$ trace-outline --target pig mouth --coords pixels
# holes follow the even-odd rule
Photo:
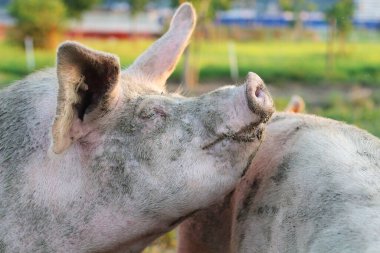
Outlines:
[[[226,139],[241,143],[242,142],[246,143],[249,142],[253,142],[256,140],[261,140],[263,131],[264,129],[264,123],[253,123],[240,129],[239,131],[235,132],[231,132],[223,133],[217,136],[217,138],[213,141],[203,146],[202,149],[205,150]]]

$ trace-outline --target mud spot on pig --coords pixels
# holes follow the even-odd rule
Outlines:
[[[251,205],[252,207],[253,201],[257,193],[261,183],[261,179],[255,179],[250,186],[248,193],[243,200],[237,216],[237,221],[240,222],[244,221],[249,214],[250,210]]]
[[[186,132],[186,133],[189,137],[190,138],[192,139],[193,135],[194,135],[192,127],[191,128],[190,124],[186,124],[184,128]]]
[[[380,163],[379,165],[378,160],[375,156],[376,155],[368,151],[356,151],[358,155],[362,157],[366,160],[372,161],[371,162],[375,167],[379,167]],[[368,169],[369,168],[362,167],[361,169],[364,171]]]
[[[43,145],[46,139],[40,137],[46,135],[48,130],[40,126],[37,117],[37,110],[34,106],[36,102],[30,93],[35,91],[26,92],[23,84],[12,87],[7,91],[2,92],[0,98],[1,103],[0,108],[0,167],[8,168],[2,171],[3,183],[3,187],[10,198],[16,194],[21,184],[22,173],[19,168],[27,161],[31,154],[37,150],[45,150]]]
[[[6,251],[6,245],[3,240],[0,240],[0,253],[5,253]]]
[[[28,199],[29,199],[27,204],[23,205],[19,204],[20,206],[16,209],[18,210],[15,214],[21,218],[22,216],[26,221],[25,225],[26,224],[33,224],[28,228],[33,228],[36,230],[34,231],[30,231],[30,234],[36,233],[41,234],[43,234],[48,226],[51,225],[50,220],[51,217],[48,209],[49,208],[40,206],[34,203],[34,198],[32,194],[31,194]]]
[[[152,158],[153,156],[153,148],[147,145],[142,145],[144,146],[136,146],[136,147],[134,151],[134,155],[135,159],[139,162],[146,163],[147,165],[151,165]],[[125,159],[126,158],[122,159],[125,160]]]
[[[95,178],[96,177],[101,190],[99,192],[99,204],[107,204],[114,199],[118,197],[127,196],[132,198],[133,192],[133,186],[135,179],[135,175],[133,164],[126,164],[126,159],[130,162],[135,161],[136,164],[134,166],[138,166],[138,163],[135,157],[131,157],[133,154],[122,152],[111,152],[115,147],[106,148],[106,152],[95,158],[91,168]],[[127,150],[130,148],[121,146],[117,148],[120,150],[126,149]],[[147,155],[140,152],[139,155],[143,156]]]
[[[29,96],[29,94],[25,92],[18,86],[9,93],[6,92],[2,93],[0,112],[0,136],[1,150],[3,157],[0,161],[0,163],[9,161],[13,164],[18,164],[26,160],[26,159],[35,149],[41,147],[38,145],[39,140],[32,137],[32,134],[35,129],[41,129],[37,127],[39,124],[36,119],[37,110],[33,107],[35,103]]]
[[[281,163],[281,165],[280,163],[277,168],[277,172],[273,177],[272,175],[271,179],[275,184],[279,184],[283,181],[287,179],[289,171],[291,167],[291,162],[290,155],[288,155],[284,157]]]
[[[218,126],[222,124],[226,119],[224,119],[222,114],[216,111],[208,111],[205,118],[203,118],[203,122],[206,129],[209,133],[214,135],[216,134],[215,130],[219,127]]]
[[[34,250],[33,248],[32,252],[42,252],[46,253],[50,252],[54,252],[51,248],[50,250],[45,239],[41,239],[37,240],[34,244]]]
[[[254,214],[255,213],[259,216],[263,217],[264,216],[273,216],[277,214],[278,212],[278,208],[276,206],[272,206],[264,205],[265,206],[261,206],[254,210]]]
[[[173,161],[177,161],[178,159],[181,155],[183,151],[183,149],[176,149],[174,150],[173,150],[171,155],[170,156],[170,160]]]
[[[241,232],[239,236],[239,245],[238,243],[239,247],[239,251],[240,250],[244,240],[245,240],[246,236],[247,235],[243,232]]]

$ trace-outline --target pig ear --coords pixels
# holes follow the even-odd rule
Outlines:
[[[173,17],[168,31],[158,40],[153,44],[141,55],[136,59],[132,66],[127,69],[126,74],[131,78],[143,79],[147,82],[156,84],[164,87],[166,80],[174,70],[177,63],[184,50],[188,43],[196,22],[196,14],[192,5],[188,3],[184,3],[178,8]]]
[[[118,95],[120,68],[119,59],[112,55],[89,49],[75,42],[65,42],[59,48],[57,54],[57,72],[59,87],[56,114],[52,128],[53,142],[53,151],[56,153],[62,153],[75,140],[86,134],[86,129],[85,125],[98,119],[105,115],[111,108],[117,99]]]
[[[302,97],[301,97],[297,95],[293,95],[291,98],[291,99],[285,110],[285,112],[302,113],[306,112],[305,111],[305,103]]]

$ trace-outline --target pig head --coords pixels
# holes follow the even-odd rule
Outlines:
[[[170,229],[186,216],[219,200],[231,190],[251,160],[261,141],[264,126],[273,112],[273,103],[261,79],[255,73],[249,73],[244,85],[225,87],[199,97],[188,98],[166,92],[165,83],[187,44],[195,24],[195,14],[191,4],[183,4],[174,15],[169,30],[129,67],[122,71],[117,56],[93,50],[74,42],[65,42],[58,48],[56,72],[48,70],[34,74],[0,92],[0,252],[139,252],[152,240]]]

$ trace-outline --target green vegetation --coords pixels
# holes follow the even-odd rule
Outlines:
[[[96,4],[100,2],[100,0],[63,0],[63,2],[65,5],[67,9],[67,12],[68,16],[76,18],[80,18],[83,12],[90,9]]]
[[[335,64],[335,68],[328,80],[326,73],[325,52],[326,47],[324,43],[314,43],[306,42],[302,43],[286,42],[249,42],[245,43],[237,43],[237,49],[240,74],[244,75],[249,71],[254,71],[260,74],[266,82],[278,85],[283,82],[298,81],[306,85],[317,85],[322,83],[349,84],[357,84],[376,85],[380,84],[380,55],[371,54],[367,52],[375,52],[380,49],[379,44],[355,44],[351,45],[351,54],[346,57],[341,59],[337,58]],[[208,43],[202,45],[200,67],[201,65],[201,78],[214,78],[227,77],[229,69],[227,61],[226,48],[226,44],[213,44]]]
[[[147,0],[130,0],[129,2],[132,14],[136,14],[143,11],[146,6],[147,5],[149,1]]]
[[[244,77],[248,71],[254,71],[260,74],[265,81],[273,85],[280,85],[284,83],[297,82],[312,86],[323,84],[334,85],[355,85],[380,86],[380,54],[375,54],[380,51],[380,44],[373,42],[353,42],[348,45],[349,54],[342,58],[336,57],[334,69],[329,71],[331,76],[327,77],[326,62],[326,45],[321,42],[294,42],[284,41],[282,42],[237,42],[236,47],[240,76]],[[194,61],[200,69],[200,81],[225,80],[230,78],[227,47],[227,41],[206,41],[196,45],[199,49]],[[0,85],[21,77],[27,74],[24,52],[21,48],[10,45],[4,42],[0,42],[0,50],[2,54],[2,59],[0,63]],[[85,44],[97,49],[112,52],[119,56],[124,67],[129,64],[152,42],[148,40],[114,41],[85,40]],[[45,51],[35,50],[37,69],[55,65],[55,50]],[[172,80],[179,81],[182,69],[181,63],[175,72]]]
[[[54,39],[56,35],[62,28],[66,10],[64,4],[59,0],[52,0],[48,1],[42,0],[13,0],[9,7],[10,14],[16,19],[15,27],[10,30],[9,35],[10,39],[22,45],[23,41],[26,36],[32,37],[36,46],[41,47],[48,47],[54,44]]]
[[[355,10],[355,5],[353,0],[341,0],[332,5],[332,7],[326,11],[326,16],[328,21],[336,25],[337,31],[340,37],[346,38],[349,32],[351,32],[353,27],[352,22],[352,18],[354,14]]]
[[[21,46],[25,37],[29,37],[33,38],[35,47],[50,48],[55,46],[61,33],[64,29],[66,17],[70,17],[79,18],[84,11],[89,9],[99,1],[97,0],[48,0],[14,0],[10,2],[9,8],[9,12],[16,20],[15,26],[10,29],[8,33],[8,38]]]
[[[26,63],[26,58],[23,49],[16,45],[12,45],[5,42],[0,42],[0,51],[2,56],[2,60],[0,62],[0,87],[5,85],[14,80],[20,79],[28,74]],[[54,65],[54,51],[45,51],[38,49],[35,52],[36,64],[36,68],[39,69]]]
[[[306,98],[306,111],[309,113],[345,122],[359,127],[366,130],[376,136],[380,137],[380,89],[377,89],[377,92],[366,98],[351,100],[353,99],[348,98],[336,91],[329,94],[327,98],[323,98],[317,103],[309,103]],[[289,97],[276,97],[275,101],[277,110],[283,110],[289,102]]]

